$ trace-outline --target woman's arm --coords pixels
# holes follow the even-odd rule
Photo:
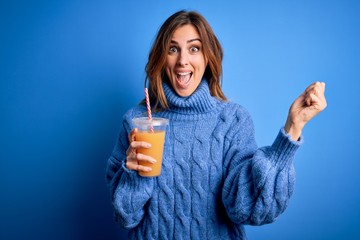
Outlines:
[[[309,86],[294,102],[290,108],[288,117],[284,129],[281,130],[274,142],[271,146],[257,149],[254,137],[254,130],[252,121],[247,112],[241,111],[237,112],[237,122],[233,124],[235,133],[230,136],[228,151],[224,162],[227,167],[222,196],[225,207],[230,218],[236,223],[259,225],[272,222],[286,209],[289,199],[293,192],[295,180],[295,173],[292,161],[296,151],[302,143],[301,132],[306,123],[323,110],[326,106],[326,100],[324,95],[325,89],[325,83],[316,82]]]
[[[111,193],[113,204],[115,210],[116,218],[123,227],[128,228],[134,228],[142,219],[146,210],[145,209],[145,205],[151,196],[154,188],[154,182],[152,178],[146,178],[139,176],[137,172],[126,168],[126,152],[129,146],[128,133],[130,132],[130,128],[128,122],[124,120],[122,128],[120,131],[118,139],[114,148],[113,152],[108,161],[106,175],[108,185]]]
[[[254,148],[255,144],[252,140],[248,141],[245,147],[240,147],[241,142],[233,142],[228,155],[231,166],[227,174],[225,181],[222,195],[224,205],[231,220],[237,223],[256,225],[260,225],[272,222],[286,209],[289,200],[294,188],[295,180],[295,173],[292,161],[293,157],[301,142],[293,142],[283,129],[279,133],[272,146],[260,148],[258,149]],[[254,137],[249,135],[242,136],[253,138]]]

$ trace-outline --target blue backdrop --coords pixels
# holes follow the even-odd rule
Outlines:
[[[299,240],[360,239],[360,173],[359,123],[360,119],[360,32],[360,5],[355,1],[344,0],[308,1],[214,1],[204,0],[102,1],[82,0],[48,1],[1,1],[0,10],[0,142],[0,239],[126,239],[126,231],[120,229],[113,220],[109,193],[105,181],[106,161],[112,150],[123,113],[143,97],[144,68],[149,50],[159,26],[171,14],[180,9],[198,10],[207,18],[225,49],[223,87],[228,98],[245,106],[253,116],[259,145],[270,145],[284,123],[290,103],[311,83],[318,80],[327,82],[328,109],[307,125],[304,131],[305,143],[296,156],[297,185],[288,209],[274,224],[258,227],[246,227],[250,239],[286,239]]]

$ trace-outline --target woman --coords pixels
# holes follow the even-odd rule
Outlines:
[[[124,116],[120,133],[112,155],[108,160],[107,179],[111,192],[116,218],[123,227],[130,229],[128,238],[135,239],[246,239],[243,224],[260,225],[272,222],[285,210],[294,188],[294,170],[292,161],[295,153],[302,143],[301,131],[306,123],[326,107],[326,101],[324,96],[325,84],[318,82],[311,85],[292,103],[285,126],[281,128],[272,146],[258,148],[254,138],[254,127],[250,115],[241,105],[227,101],[220,84],[223,52],[220,44],[208,23],[199,13],[180,11],[169,17],[162,26],[149,55],[146,71],[149,82],[149,93],[153,110],[153,116],[167,118],[171,121],[166,135],[163,159],[163,169],[160,177],[148,178],[139,176],[137,171],[150,171],[151,168],[139,165],[138,160],[153,162],[151,157],[135,153],[137,148],[149,148],[149,143],[135,141],[134,136],[136,129],[132,129],[131,118],[143,116],[146,109],[144,102],[128,111]]]

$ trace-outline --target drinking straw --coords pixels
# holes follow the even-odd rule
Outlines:
[[[145,98],[147,107],[147,111],[148,119],[150,122],[150,128],[151,132],[154,132],[154,128],[151,122],[152,120],[152,115],[151,110],[149,97],[148,90],[145,86],[144,92],[145,90]]]

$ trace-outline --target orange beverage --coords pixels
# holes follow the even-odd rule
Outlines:
[[[166,128],[168,124],[168,119],[162,118],[155,118],[149,119],[145,117],[141,117],[135,118],[133,120],[134,127],[139,129],[135,135],[135,141],[143,141],[151,144],[151,148],[143,148],[137,149],[137,152],[146,155],[150,156],[156,160],[156,163],[152,163],[144,161],[139,161],[139,165],[142,165],[153,169],[149,172],[139,171],[140,176],[148,177],[159,176],[161,172],[163,151],[165,138]]]
[[[165,131],[156,131],[152,132],[140,131],[136,133],[135,138],[136,141],[142,141],[147,142],[151,144],[151,148],[142,148],[137,150],[137,152],[146,155],[153,157],[156,161],[155,163],[151,163],[144,161],[139,161],[139,164],[147,167],[151,167],[152,171],[149,172],[139,171],[140,176],[159,176],[161,172],[162,162],[163,149],[165,137]]]

